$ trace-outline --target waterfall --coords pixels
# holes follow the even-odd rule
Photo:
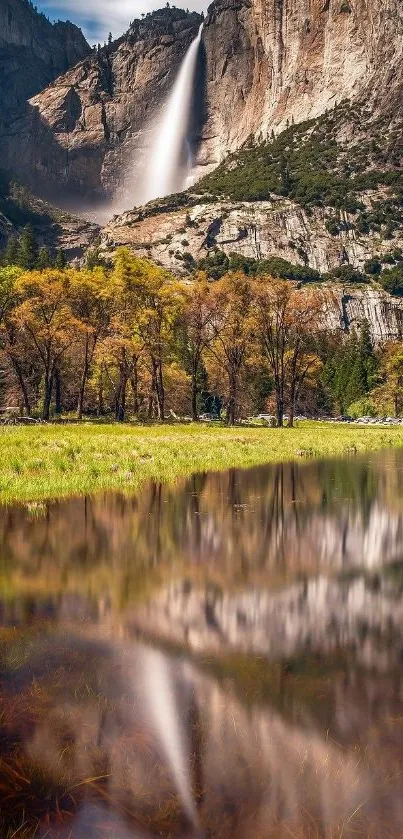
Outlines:
[[[189,126],[196,67],[203,24],[201,24],[197,35],[191,44],[183,60],[173,88],[163,112],[161,120],[157,122],[153,132],[146,170],[146,174],[141,189],[138,203],[144,204],[151,200],[165,196],[182,190],[186,187],[190,174],[192,162],[187,137]]]

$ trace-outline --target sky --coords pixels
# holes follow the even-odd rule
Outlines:
[[[39,10],[44,12],[52,21],[69,19],[81,27],[89,43],[93,44],[107,40],[110,31],[114,38],[120,36],[128,27],[130,22],[144,13],[152,11],[165,5],[165,0],[37,0],[36,4]],[[199,11],[205,10],[210,0],[176,0],[172,5]]]

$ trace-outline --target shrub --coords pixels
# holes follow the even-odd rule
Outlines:
[[[260,143],[251,141],[239,151],[230,155],[214,170],[197,184],[197,192],[217,196],[224,195],[234,200],[256,201],[269,199],[272,193],[290,198],[302,204],[308,213],[312,206],[327,206],[359,214],[356,224],[358,232],[365,234],[382,226],[386,226],[386,235],[392,235],[395,224],[399,225],[400,194],[402,190],[402,180],[398,157],[394,163],[389,151],[388,126],[380,122],[377,126],[373,120],[371,128],[378,138],[374,145],[362,138],[347,146],[337,142],[338,131],[348,126],[361,127],[370,115],[362,108],[351,106],[347,103],[341,103],[329,114],[289,127],[279,135]],[[363,191],[376,189],[381,185],[387,185],[398,195],[376,203],[373,211],[367,211],[359,196]],[[329,221],[330,232],[336,234],[336,227]]]
[[[396,266],[396,267],[383,271],[379,278],[379,281],[383,289],[393,296],[403,297],[403,261]]]
[[[369,397],[364,397],[355,401],[349,406],[347,411],[348,415],[354,419],[358,419],[359,417],[368,416],[375,417],[377,413],[376,407],[374,403]]]
[[[364,270],[366,274],[375,275],[379,275],[382,269],[382,266],[378,259],[374,258],[365,262],[364,266]]]
[[[333,277],[345,283],[364,283],[368,282],[368,278],[361,272],[355,269],[350,265],[344,265],[339,267],[333,271]]]

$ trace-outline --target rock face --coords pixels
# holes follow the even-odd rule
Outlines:
[[[170,89],[183,56],[197,32],[201,19],[199,15],[166,8],[149,16],[143,21],[135,21],[125,36],[112,45],[92,54],[31,100],[25,118],[12,125],[11,134],[15,141],[7,144],[9,168],[19,173],[32,188],[51,197],[63,187],[63,194],[80,195],[80,201],[98,201],[106,194],[113,192],[119,181],[119,173],[130,158],[135,148],[141,148],[144,130],[152,117],[158,112]]]
[[[204,29],[204,43],[206,56],[208,117],[204,128],[199,160],[201,164],[216,164],[229,151],[237,148],[252,134],[266,136],[273,129],[277,132],[293,121],[298,122],[317,116],[344,99],[365,99],[374,112],[401,103],[403,84],[403,7],[399,0],[247,0],[217,0],[210,6]]]
[[[332,306],[327,311],[327,326],[334,329],[340,328],[348,333],[354,330],[359,331],[363,322],[368,321],[372,339],[375,343],[383,343],[390,340],[403,338],[403,301],[391,296],[379,289],[368,287],[358,288],[353,286],[345,287],[334,284],[331,289]]]
[[[343,230],[337,235],[331,235],[326,228],[327,208],[313,208],[309,214],[299,205],[285,198],[273,196],[272,200],[255,202],[208,201],[202,198],[191,198],[179,208],[169,201],[126,213],[113,219],[104,229],[105,245],[130,245],[177,274],[187,274],[187,267],[182,255],[188,251],[196,262],[217,248],[227,254],[235,253],[259,260],[272,256],[279,256],[295,264],[306,264],[324,274],[346,262],[361,268],[375,253],[381,255],[403,244],[403,235],[380,243],[378,234],[361,235],[353,229]],[[344,221],[349,222],[346,213]]]
[[[18,237],[24,227],[29,223],[32,227],[38,246],[44,245],[52,251],[62,249],[69,262],[82,259],[85,253],[99,235],[100,229],[96,224],[63,211],[36,197],[14,180],[4,178],[0,185],[0,252],[5,247],[10,237]]]
[[[345,98],[368,101],[372,111],[401,108],[403,8],[400,0],[289,0],[217,0],[210,6],[204,29],[196,93],[200,123],[191,127],[200,144],[198,154],[199,174],[219,162],[229,150],[237,149],[250,135],[265,136],[286,126],[320,114]],[[167,8],[134,23],[125,37],[83,61],[31,101],[27,118],[14,124],[4,147],[8,166],[18,172],[34,190],[58,189],[93,200],[112,195],[122,174],[133,165],[141,166],[141,151],[148,127],[159,113],[183,57],[198,28],[201,16]],[[25,7],[23,0],[13,0]]]
[[[91,51],[80,29],[70,22],[59,22],[53,25],[26,0],[4,0],[0,7],[0,123],[23,107],[27,99],[36,94],[59,75],[78,62]]]

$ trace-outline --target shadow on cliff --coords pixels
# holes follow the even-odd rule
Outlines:
[[[13,144],[4,163],[4,168],[15,174],[35,195],[57,207],[76,214],[82,205],[84,210],[92,205],[96,206],[107,198],[101,184],[101,174],[107,138],[106,136],[95,153],[93,147],[88,147],[83,155],[83,149],[66,148],[58,141],[57,136],[40,113],[39,109],[27,102],[25,114],[17,120],[13,127],[13,133],[21,138],[19,142]],[[78,114],[76,101],[72,97],[63,125],[71,129]],[[90,188],[83,189],[84,172],[86,181],[90,184]]]
[[[192,160],[196,159],[197,153],[202,140],[202,134],[203,128],[207,120],[207,62],[205,45],[201,39],[197,60],[195,76],[195,84],[189,118],[188,139]]]

